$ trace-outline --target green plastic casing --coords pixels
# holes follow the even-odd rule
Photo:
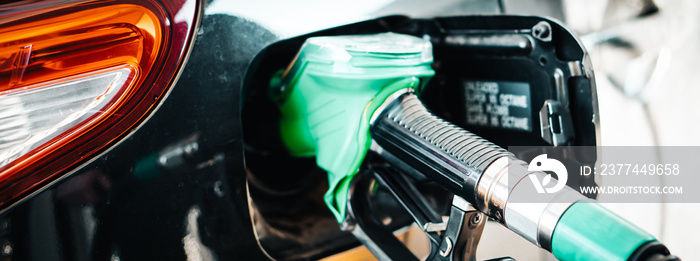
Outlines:
[[[280,72],[271,81],[272,92],[277,91],[282,116],[280,124],[282,140],[288,149],[291,155],[299,157],[316,157],[317,165],[328,172],[329,188],[323,199],[340,223],[345,219],[347,197],[351,180],[357,173],[370,145],[371,140],[369,130],[371,116],[392,93],[409,88],[420,90],[434,73],[431,67],[433,59],[431,42],[412,36],[390,33],[372,35],[363,35],[316,37],[307,39],[294,61],[284,73]]]
[[[552,239],[552,252],[557,259],[564,261],[592,260],[625,261],[633,254],[635,250],[645,243],[656,240],[653,236],[610,211],[592,200],[584,200],[575,203],[566,211],[557,224]]]

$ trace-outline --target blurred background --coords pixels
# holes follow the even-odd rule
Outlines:
[[[700,146],[700,102],[700,65],[697,61],[700,57],[700,1],[694,0],[455,0],[365,0],[343,1],[310,0],[300,1],[270,0],[262,4],[257,1],[214,1],[209,8],[240,16],[264,25],[282,38],[289,37],[318,30],[386,15],[400,14],[415,17],[428,17],[486,13],[523,14],[545,16],[559,20],[578,35],[590,53],[596,77],[601,121],[601,146]],[[671,251],[688,261],[700,256],[700,249],[696,246],[700,239],[700,204],[680,203],[649,204],[636,203],[632,204],[606,204],[609,208],[653,234],[668,246]],[[487,226],[478,251],[480,260],[508,255],[520,260],[555,260],[548,252],[540,250],[511,232],[494,223]]]

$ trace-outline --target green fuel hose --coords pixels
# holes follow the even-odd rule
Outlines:
[[[547,174],[532,169],[511,154],[494,144],[433,115],[424,107],[416,95],[405,93],[387,104],[372,123],[371,134],[377,146],[372,147],[396,166],[409,166],[469,202],[480,210],[531,242],[551,252],[560,260],[574,261],[593,260],[654,260],[646,257],[654,256],[663,260],[676,260],[654,237],[569,187],[554,193],[539,194],[530,182],[521,182],[531,176],[537,176],[540,181]]]

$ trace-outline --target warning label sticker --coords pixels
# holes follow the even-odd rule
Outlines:
[[[480,81],[464,81],[464,85],[466,97],[467,115],[467,124],[478,126],[520,130],[525,131],[531,131],[531,100],[529,84],[521,82],[502,82]]]

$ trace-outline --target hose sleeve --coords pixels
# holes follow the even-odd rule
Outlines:
[[[442,185],[449,190],[476,205],[476,186],[481,174],[492,162],[501,157],[513,157],[511,153],[496,145],[472,133],[443,120],[430,113],[423,105],[416,95],[412,93],[405,93],[387,105],[373,122],[370,131],[373,140],[381,147],[380,154],[390,154],[389,158],[393,159],[400,169],[405,163],[411,168]]]

